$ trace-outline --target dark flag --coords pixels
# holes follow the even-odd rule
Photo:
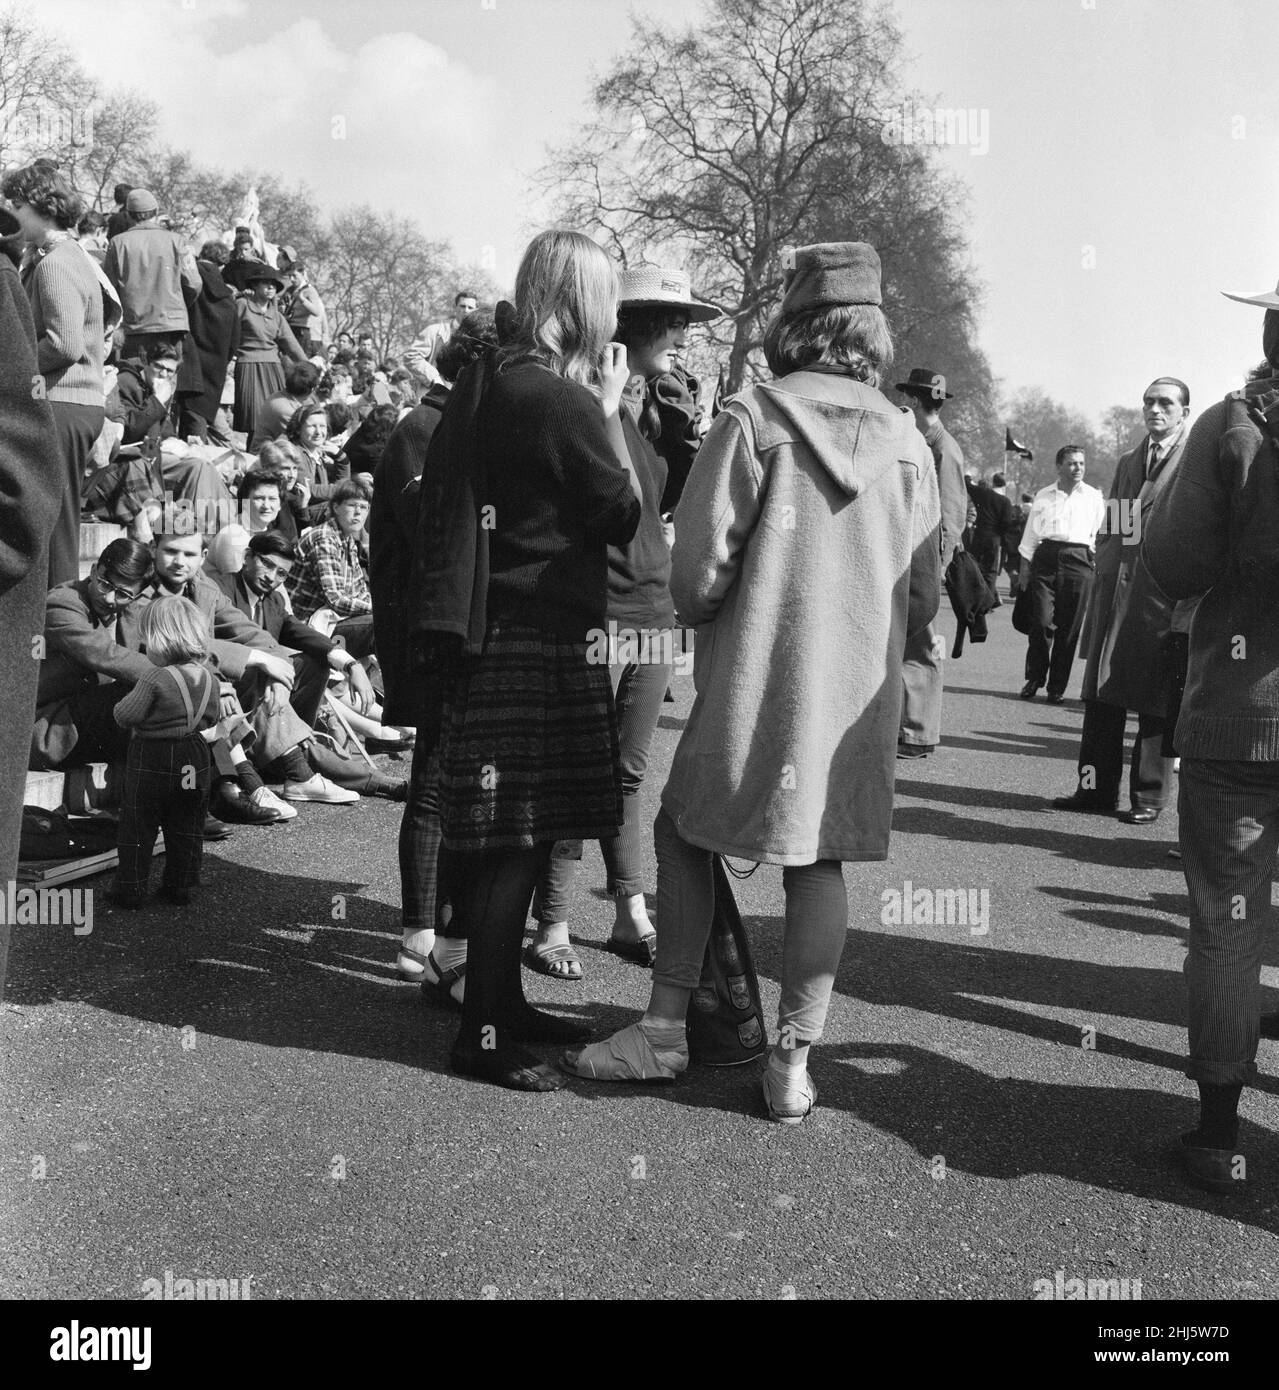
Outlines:
[[[1029,461],[1033,461],[1033,452],[1014,438],[1010,428],[1006,426],[1006,437],[1004,449],[1005,453],[1015,453]]]

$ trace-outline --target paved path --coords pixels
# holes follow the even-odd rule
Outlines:
[[[993,638],[949,667],[946,746],[927,762],[901,765],[892,854],[887,863],[846,866],[853,923],[823,1046],[813,1055],[822,1108],[797,1130],[765,1123],[754,1080],[741,1072],[694,1072],[673,1088],[631,1091],[581,1084],[548,1097],[513,1094],[451,1076],[445,1062],[454,1022],[395,979],[397,804],[305,808],[290,826],[240,831],[208,856],[202,908],[191,915],[98,910],[91,936],[48,927],[16,928],[3,1030],[0,1296],[134,1297],[149,1278],[253,1278],[253,1297],[883,1296],[1031,1298],[1037,1278],[1141,1279],[1144,1297],[1273,1298],[1279,1293],[1279,1045],[1262,1042],[1260,1087],[1245,1094],[1243,1138],[1252,1164],[1247,1196],[1217,1199],[1185,1189],[1163,1155],[1168,1140],[1195,1120],[1191,1085],[1182,1077],[1185,884],[1165,852],[1176,839],[1172,812],[1151,829],[1047,811],[1045,798],[1071,790],[1081,708],[1018,701],[1023,646],[1003,607],[993,618]],[[646,973],[600,950],[609,926],[598,853],[588,850],[574,926],[587,977],[575,986],[526,975],[530,995],[607,1029],[631,1020],[646,998]],[[989,893],[989,934],[962,926],[883,925],[881,894],[911,885]],[[738,887],[769,1011],[776,1006],[782,902],[780,870],[764,868]],[[692,693],[685,675],[662,722],[647,803],[655,801]],[[1279,985],[1272,948],[1265,982]]]

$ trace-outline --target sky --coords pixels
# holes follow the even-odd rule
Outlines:
[[[1113,404],[1137,405],[1148,380],[1167,373],[1188,381],[1196,408],[1224,395],[1260,357],[1261,310],[1231,303],[1219,291],[1272,289],[1279,276],[1279,90],[1270,70],[1279,42],[1279,4],[1270,0],[898,0],[891,6],[904,33],[908,81],[923,94],[910,108],[972,111],[968,143],[941,148],[938,159],[971,189],[964,220],[978,277],[985,288],[979,339],[1006,391],[1033,385],[1094,417]],[[550,145],[564,142],[588,116],[590,85],[628,45],[630,11],[680,26],[696,14],[696,0],[225,0],[17,0],[35,22],[57,32],[102,83],[142,88],[161,107],[161,139],[218,168],[267,167],[306,184],[325,209],[366,202],[415,217],[431,236],[450,240],[461,262],[483,263],[510,285],[522,246],[546,215],[530,184]]]

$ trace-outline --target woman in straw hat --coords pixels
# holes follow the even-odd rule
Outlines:
[[[283,394],[285,386],[280,353],[297,362],[306,361],[305,356],[275,301],[284,288],[284,282],[279,273],[266,264],[252,263],[245,269],[243,279],[247,295],[236,304],[237,319],[231,354],[235,359],[233,428],[252,439],[257,430],[260,412],[271,398]]]
[[[781,310],[767,328],[764,351],[775,379],[736,396],[711,426],[677,512],[671,589],[681,619],[697,625],[694,707],[676,752],[655,829],[658,864],[658,947],[651,1000],[642,1020],[605,1041],[565,1055],[562,1065],[574,1075],[601,1080],[672,1080],[688,1066],[685,1018],[701,973],[713,912],[713,853],[783,865],[786,916],[778,1042],[763,1068],[763,1095],[770,1119],[798,1124],[817,1098],[807,1067],[809,1047],[821,1034],[849,919],[841,862],[886,858],[891,820],[904,644],[937,612],[940,592],[938,488],[932,458],[913,422],[877,389],[893,350],[881,308],[879,259],[868,244],[838,242],[794,251]]]
[[[607,948],[646,967],[652,965],[656,936],[644,902],[643,849],[648,827],[641,820],[640,793],[672,666],[674,609],[669,590],[670,554],[661,518],[676,506],[693,452],[685,446],[697,408],[675,372],[689,324],[717,319],[722,311],[694,299],[685,273],[647,264],[622,273],[616,338],[626,347],[631,378],[623,398],[622,422],[630,455],[644,495],[640,527],[628,544],[609,546],[609,595],[606,627],[594,637],[594,654],[608,665],[617,708],[624,819],[618,837],[600,841],[615,918]],[[531,969],[566,980],[581,979],[581,963],[569,940],[568,916],[572,885],[583,848],[580,840],[557,843],[540,884],[535,906],[540,928],[523,956]]]

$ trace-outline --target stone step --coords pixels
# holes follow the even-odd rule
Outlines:
[[[27,771],[23,804],[53,810],[64,808],[73,814],[85,814],[119,801],[119,782],[123,768],[113,770],[107,763],[97,762],[84,767],[58,771]]]

